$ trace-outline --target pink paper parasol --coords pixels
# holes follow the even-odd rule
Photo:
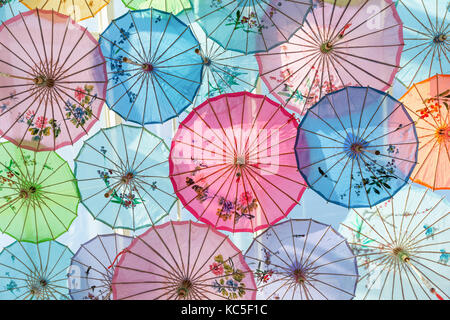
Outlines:
[[[326,94],[347,86],[367,86],[384,91],[390,87],[398,68],[403,45],[402,23],[391,0],[377,0],[355,3],[348,0],[347,5],[337,5],[336,2],[316,4],[314,9],[308,15],[304,25],[288,42],[265,53],[257,54],[261,77],[271,93],[286,107],[301,114]]]
[[[283,107],[264,96],[243,92],[221,95],[207,100],[192,111],[188,117],[182,122],[173,140],[170,158],[170,175],[176,193],[184,206],[198,219],[219,229],[234,232],[254,232],[268,227],[286,217],[300,199],[306,187],[303,179],[297,170],[294,152],[294,146],[298,122]]]
[[[186,299],[190,300],[219,299],[256,299],[256,286],[252,272],[246,263],[240,250],[224,235],[209,226],[189,221],[181,222],[169,222],[152,228],[142,235],[137,237],[123,253],[116,267],[112,282],[113,296],[115,300],[135,299],[144,300],[157,300]]]
[[[13,17],[0,26],[0,136],[23,148],[39,151],[47,151],[73,144],[88,132],[100,115],[106,92],[106,74],[105,61],[97,42],[87,30],[74,22],[71,18],[53,11],[33,10]]]

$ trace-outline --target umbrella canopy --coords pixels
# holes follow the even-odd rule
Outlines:
[[[125,120],[140,124],[161,123],[177,116],[191,104],[200,86],[202,78],[203,62],[200,56],[195,51],[199,46],[198,42],[187,25],[171,14],[151,8],[146,10],[130,11],[112,22],[106,30],[100,35],[100,43],[103,53],[108,61],[109,82],[107,97],[108,106]]]
[[[81,193],[81,201],[95,219],[99,220],[114,229],[118,228],[135,230],[153,225],[168,215],[176,200],[169,177],[169,165],[168,161],[169,149],[163,140],[144,128],[126,125],[120,125],[101,130],[90,138],[86,140],[75,160],[75,173]]]
[[[414,123],[401,103],[386,93],[367,87],[347,87],[324,96],[315,106],[308,110],[299,127],[295,148],[299,170],[310,187],[328,201],[346,207],[370,207],[390,198],[407,182],[416,163],[417,157],[418,142]]]
[[[69,291],[67,287],[67,270],[70,265],[70,260],[73,254],[68,247],[55,241],[52,241],[40,244],[36,244],[16,242],[4,248],[0,254],[0,300],[70,300]]]
[[[34,9],[53,10],[65,15],[69,16],[76,21],[80,21],[94,17],[99,11],[109,4],[110,0],[73,0],[69,1],[61,0],[18,0],[26,6],[31,10]]]
[[[170,176],[176,193],[184,206],[198,219],[219,229],[234,232],[253,232],[263,229],[287,216],[300,199],[306,187],[304,182],[297,170],[293,148],[297,127],[297,120],[278,104],[264,96],[243,92],[221,95],[207,100],[192,111],[182,123],[173,139],[170,158]]]
[[[73,300],[108,300],[112,299],[112,290],[111,283],[115,268],[116,258],[123,250],[131,244],[133,238],[115,233],[114,234],[100,235],[83,244],[77,252],[72,258],[69,274],[69,283],[70,295]]]
[[[404,42],[405,44],[400,63],[401,68],[396,77],[408,88],[415,83],[431,77],[437,73],[441,74],[446,73],[450,70],[449,50],[450,40],[450,34],[448,18],[449,5],[448,1],[425,1],[395,0],[398,13],[403,22]]]
[[[221,94],[245,91],[250,92],[255,89],[259,76],[258,65],[254,55],[248,55],[224,49],[214,41],[207,37],[204,32],[196,22],[189,25],[200,43],[200,48],[197,52],[203,60],[204,64],[203,75],[202,77],[203,81],[198,93],[194,102],[194,106],[201,104],[204,100]]]
[[[106,74],[105,61],[96,40],[86,30],[67,17],[53,11],[34,10],[17,15],[0,26],[0,136],[5,138],[24,148],[41,151],[54,150],[67,145],[72,145],[88,132],[98,119],[100,115],[106,90]]]
[[[401,21],[391,0],[374,0],[350,5],[340,6],[335,3],[324,3],[320,6],[316,6],[307,16],[304,27],[295,33],[293,37],[286,43],[273,49],[266,53],[258,53],[257,58],[259,64],[261,77],[271,93],[286,107],[298,113],[302,114],[326,94],[347,86],[368,86],[384,91],[390,87],[398,70],[403,44]]]
[[[311,219],[291,219],[272,226],[261,234],[256,237],[245,254],[245,260],[253,271],[257,280],[258,290],[258,298],[262,299],[301,300],[345,300],[353,298],[356,287],[356,283],[358,276],[356,259],[346,240],[330,226]]]
[[[196,20],[206,32],[207,36],[220,44],[223,48],[247,54],[258,52],[267,51],[276,46],[287,41],[303,24],[304,18],[311,8],[312,0],[300,0],[292,1],[288,0],[266,1],[260,1],[256,4],[248,1],[242,1],[234,0],[222,2],[222,0],[190,0],[193,12],[195,16]]]
[[[418,164],[410,177],[413,181],[433,189],[450,189],[450,176],[449,172],[450,164],[450,120],[449,115],[450,93],[450,75],[436,75],[431,78],[415,84],[399,99],[404,104],[415,123],[419,141]]]
[[[0,0],[0,24],[13,17],[19,13],[28,10],[25,6],[21,4],[19,0]]]
[[[159,226],[154,227],[136,238],[121,257],[117,265],[113,279],[113,295],[115,300],[135,299],[146,300],[154,300],[161,299],[165,300],[180,299],[196,300],[213,299],[247,300],[255,299],[256,287],[252,272],[248,267],[239,249],[224,235],[209,226],[189,221],[175,222],[171,221]]]
[[[152,7],[152,8],[167,12],[172,13],[176,15],[182,11],[187,10],[191,8],[189,0],[122,0],[125,6],[132,10],[144,9],[148,9]]]
[[[449,298],[450,287],[448,259],[449,255],[448,249],[449,237],[448,218],[450,211],[450,204],[443,198],[427,189],[413,185],[404,188],[391,199],[370,209],[353,209],[340,227],[340,231],[347,239],[357,257],[360,275],[356,297],[362,299],[436,299]]]
[[[19,148],[8,142],[0,143],[0,230],[15,238],[16,240],[37,243],[55,239],[67,231],[72,222],[76,218],[79,201],[79,193],[75,179],[70,167],[67,162],[54,152],[43,152],[37,153]]]

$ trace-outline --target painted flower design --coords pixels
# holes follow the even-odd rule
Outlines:
[[[217,209],[217,215],[224,221],[226,221],[232,217],[233,213],[233,211],[235,207],[233,202],[225,199],[226,198],[221,197],[218,204],[222,206]]]
[[[274,272],[273,270],[263,270],[257,269],[255,272],[255,277],[258,281],[258,283],[268,283],[272,276]]]
[[[226,26],[234,26],[235,30],[241,29],[245,32],[250,33],[261,33],[263,29],[269,28],[263,24],[263,19],[259,20],[255,12],[251,11],[247,16],[243,14],[240,10],[236,10],[234,19],[231,15],[227,18]]]
[[[420,115],[420,119],[425,119],[431,117],[438,122],[440,122],[442,113],[440,109],[444,108],[448,111],[449,108],[448,101],[450,98],[450,89],[448,89],[434,97],[426,99],[424,100],[425,107],[415,111]]]
[[[93,117],[92,105],[97,98],[97,94],[93,92],[94,87],[91,85],[84,85],[84,88],[78,87],[75,91],[74,97],[78,102],[74,103],[73,99],[69,99],[66,103],[65,109],[66,111],[66,118],[77,128],[84,127],[87,122]]]
[[[97,170],[97,174],[103,181],[105,185],[107,190],[111,197],[111,202],[122,206],[126,209],[134,208],[138,205],[144,202],[144,200],[136,196],[132,191],[136,191],[136,188],[132,188],[131,192],[117,192],[115,188],[115,182],[111,180],[111,175],[113,175],[113,170],[109,169],[105,169],[101,170]],[[107,151],[105,147],[101,146],[99,151],[103,154],[104,160],[104,166],[106,167],[107,163],[106,156]],[[156,189],[156,182],[155,184],[154,184]]]
[[[218,276],[223,276],[219,278],[215,278],[212,283],[212,287],[219,293],[223,296],[229,299],[236,299],[240,298],[244,296],[246,292],[246,288],[245,283],[243,283],[245,276],[244,272],[234,266],[233,260],[230,258],[225,260],[221,254],[214,257],[214,263],[210,265],[210,268],[213,273]],[[216,266],[220,266],[220,274],[218,274],[218,271],[214,270]]]
[[[216,262],[214,262],[214,263],[210,265],[210,269],[213,273],[215,275],[219,276],[223,274],[224,273],[224,269],[223,265]]]
[[[25,114],[25,118],[26,120],[30,120],[34,118],[35,114],[35,112],[36,111],[32,110],[29,109]]]
[[[253,197],[252,193],[247,191],[242,193],[239,198],[239,202],[241,206],[247,206],[252,202],[253,198]]]
[[[35,123],[35,127],[39,129],[43,129],[47,126],[48,122],[48,119],[42,116],[38,116],[40,117],[37,117]]]
[[[85,97],[86,95],[86,91],[81,87],[77,87],[75,91],[75,97],[77,100],[81,102]]]
[[[36,117],[36,111],[30,109],[23,115],[19,115],[18,120],[17,118],[18,123],[26,123],[27,127],[28,127],[28,131],[31,135],[33,141],[41,141],[44,137],[49,136],[53,132],[54,137],[57,138],[61,132],[60,125],[55,119],[51,118],[49,119],[43,116]]]
[[[10,95],[9,99],[5,99],[1,101],[0,102],[0,114],[4,112],[12,105],[13,105],[18,98],[16,96],[16,90],[12,90],[9,94]]]
[[[235,292],[237,289],[239,284],[231,279],[227,281],[226,280],[226,284],[229,288],[230,289]]]

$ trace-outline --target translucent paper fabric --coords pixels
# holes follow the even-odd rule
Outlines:
[[[97,42],[89,32],[68,17],[52,11],[34,10],[16,16],[0,26],[0,135],[23,148],[41,151],[54,150],[67,145],[72,145],[88,132],[99,118],[104,101],[107,80],[105,62]]]
[[[100,36],[100,43],[103,53],[108,61],[107,65],[109,76],[107,99],[108,106],[125,120],[140,124],[162,123],[178,115],[192,104],[202,81],[203,60],[195,51],[200,46],[189,27],[172,14],[153,9],[130,11],[124,15],[114,20]]]
[[[133,10],[154,8],[163,11],[175,14],[178,14],[184,10],[188,10],[191,8],[189,0],[122,0],[123,4],[127,7]]]
[[[34,9],[53,10],[60,13],[70,17],[76,21],[80,21],[94,17],[102,8],[109,4],[110,0],[72,0],[68,1],[64,0],[20,0],[23,5],[27,6],[30,10]]]
[[[29,10],[22,4],[21,4],[19,0],[4,0],[0,1],[0,23],[4,22],[18,14],[20,13],[18,12],[23,12]]]
[[[346,240],[330,226],[313,220],[293,219],[272,226],[263,233],[255,238],[245,255],[245,259],[249,266],[254,272],[258,288],[257,299],[288,300],[347,300],[353,298],[358,277],[356,259]]]
[[[299,170],[310,187],[328,201],[346,207],[370,207],[392,197],[401,187],[407,183],[417,160],[418,142],[414,123],[401,103],[386,93],[367,87],[347,87],[327,95],[311,108],[307,112],[299,126],[295,148]]]
[[[112,300],[112,294],[111,283],[117,261],[116,257],[127,247],[131,244],[133,238],[115,233],[112,234],[100,235],[83,244],[72,258],[70,269],[68,273],[68,279],[71,299],[75,300]]]
[[[75,173],[80,189],[82,202],[95,219],[99,220],[114,229],[118,228],[135,230],[147,227],[157,223],[169,213],[176,200],[171,183],[169,179],[168,147],[162,139],[142,127],[119,125],[114,127],[103,129],[85,141],[83,146],[75,159]]]
[[[450,189],[450,120],[449,115],[450,93],[450,75],[436,75],[431,78],[415,84],[399,99],[404,104],[413,120],[416,122],[416,128],[419,140],[418,164],[412,174],[411,179],[415,182],[436,190],[439,189]]]
[[[170,176],[176,193],[184,206],[199,220],[211,225],[220,230],[235,232],[252,232],[263,229],[287,216],[300,199],[306,188],[303,179],[297,170],[293,150],[298,122],[282,107],[264,96],[243,92],[222,95],[209,99],[193,110],[181,124],[173,139],[170,157]]]
[[[272,48],[287,41],[303,24],[304,18],[311,8],[312,0],[306,0],[291,1],[287,0],[264,0],[253,2],[247,1],[229,0],[225,1],[219,0],[190,0],[193,12],[198,23],[202,26],[208,36],[226,49],[243,53],[248,54],[270,50]]]
[[[200,44],[200,52],[197,53],[202,57],[204,64],[203,73],[202,77],[203,81],[195,100],[194,108],[207,99],[221,94],[245,91],[251,92],[255,89],[259,76],[258,65],[254,55],[245,55],[241,53],[223,49],[219,44],[207,37],[204,32],[196,22],[190,25]],[[179,18],[182,18],[182,13]]]
[[[304,112],[326,94],[347,86],[368,86],[384,91],[390,87],[398,70],[403,44],[402,25],[392,0],[372,0],[358,4],[352,1],[350,5],[339,6],[329,2],[318,5],[307,15],[305,24],[302,29],[298,30],[288,42],[267,52],[257,54],[257,58],[261,77],[269,90],[284,106],[300,114]]]
[[[418,300],[429,299],[437,300],[437,296],[431,292],[429,288],[434,288],[436,293],[447,301],[450,297],[450,282],[448,277],[449,271],[448,261],[449,257],[448,247],[449,231],[448,226],[449,220],[450,204],[442,197],[425,188],[411,184],[399,192],[391,199],[370,209],[354,209],[350,211],[339,230],[347,239],[357,257],[359,272],[361,276],[356,295],[356,299],[380,299],[384,300],[395,299]],[[405,261],[409,257],[409,262]]]
[[[447,73],[450,69],[450,60],[449,47],[450,43],[449,20],[449,2],[436,0],[426,1],[396,0],[396,7],[399,15],[403,23],[404,41],[404,49],[401,58],[400,64],[401,68],[396,76],[406,87],[410,87],[416,82],[422,81],[435,75]]]
[[[73,254],[67,246],[55,241],[51,241],[40,244],[34,244],[23,242],[15,242],[4,248],[0,254],[0,300],[69,300],[70,298],[67,286],[67,270],[70,265],[70,260]]]
[[[247,265],[239,249],[224,235],[209,226],[189,221],[171,222],[151,228],[142,235],[137,237],[122,255],[116,267],[112,284],[114,300],[184,300],[220,300],[224,299],[235,300],[251,300],[256,298],[256,287],[252,272]]]
[[[79,192],[72,170],[67,162],[54,152],[44,152],[36,153],[25,149],[21,149],[8,142],[0,144],[0,230],[18,240],[36,243],[55,239],[67,231],[72,222],[77,216],[78,205],[80,200]]]

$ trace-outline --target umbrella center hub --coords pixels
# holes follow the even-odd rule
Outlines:
[[[48,283],[47,280],[43,279],[40,279],[39,282],[39,284],[43,287],[47,286]]]
[[[126,174],[122,176],[121,181],[124,184],[129,184],[135,176],[134,173],[130,172],[126,173]]]
[[[37,194],[37,187],[32,185],[33,186],[25,187],[27,188],[22,188],[19,193],[19,197],[23,199],[27,199]]]
[[[296,282],[300,284],[302,284],[306,281],[306,277],[302,269],[297,269],[293,271],[293,275]]]
[[[332,44],[328,41],[323,43],[322,43],[320,47],[320,51],[325,54],[329,53],[333,48]]]
[[[53,78],[49,78],[45,76],[41,75],[42,76],[39,76],[34,79],[34,83],[39,86],[43,87],[52,88],[55,86],[55,81]]]
[[[396,247],[392,249],[392,254],[398,258],[398,259],[402,261],[406,261],[406,259],[409,259],[409,255],[405,250],[403,247]]]
[[[234,165],[237,167],[241,168],[245,167],[248,161],[247,161],[248,159],[246,155],[236,155],[234,158]]]
[[[212,62],[210,58],[206,57],[204,57],[204,65],[206,66],[210,66]]]
[[[437,44],[441,44],[445,42],[447,40],[447,36],[444,34],[439,34],[434,37],[433,42]]]
[[[367,150],[368,143],[362,138],[351,134],[349,134],[346,139],[344,143],[344,149],[347,154],[347,155],[353,159],[360,157],[365,151],[373,153],[372,152],[377,155],[380,155],[379,151],[377,151]]]
[[[152,72],[154,69],[153,65],[149,63],[146,63],[142,65],[142,68],[144,72]]]
[[[44,289],[48,284],[48,282],[47,280],[43,278],[38,278],[40,279],[35,279],[30,285],[30,293],[34,295],[40,295]]]
[[[438,128],[436,131],[437,138],[438,142],[440,142],[445,141],[450,139],[450,126],[443,126],[445,127]]]
[[[203,64],[207,66],[210,66],[212,62],[210,58],[205,56],[201,51],[200,49],[196,48],[195,51],[195,53],[201,57],[203,61]]]
[[[351,151],[355,154],[359,154],[363,152],[364,148],[364,146],[362,144],[358,143],[353,143],[350,147]]]
[[[177,289],[177,293],[179,298],[187,298],[188,295],[193,286],[193,285],[192,281],[188,279],[184,279],[179,285]]]

